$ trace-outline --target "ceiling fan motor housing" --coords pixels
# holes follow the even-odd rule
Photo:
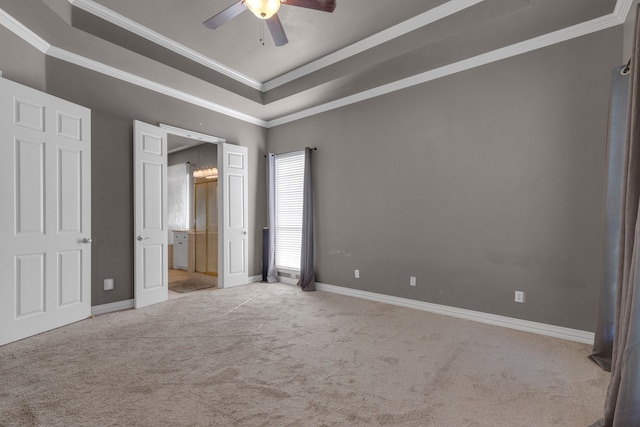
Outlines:
[[[281,2],[280,0],[245,0],[245,4],[250,11],[256,16],[261,19],[267,19],[271,18],[274,14],[278,12]]]
[[[282,46],[288,43],[288,40],[281,22],[277,14],[282,2],[289,6],[294,6],[331,13],[335,10],[337,0],[236,0],[238,1],[221,12],[206,20],[203,24],[207,27],[214,30],[241,13],[248,9],[257,17],[266,21],[268,27],[276,46]]]

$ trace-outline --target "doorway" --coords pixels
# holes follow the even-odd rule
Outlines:
[[[222,139],[163,124],[156,126],[138,121],[134,121],[134,229],[135,258],[134,263],[134,307],[139,308],[168,299],[168,237],[167,168],[168,158],[167,141],[168,135],[175,135],[208,143],[215,143],[219,171],[217,197],[218,225],[218,272],[217,285],[222,288],[244,285],[250,282],[248,275],[248,163],[248,147],[227,143]],[[188,246],[195,248],[195,238]]]
[[[217,144],[197,138],[190,138],[169,133],[167,137],[168,167],[168,209],[169,225],[168,238],[169,246],[168,275],[169,297],[172,298],[199,290],[217,288],[218,281],[218,207]]]

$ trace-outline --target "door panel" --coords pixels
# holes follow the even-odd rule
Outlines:
[[[77,233],[81,231],[82,179],[81,174],[82,170],[81,157],[81,152],[75,150],[59,149],[58,161],[59,181],[61,185],[59,195],[59,233]]]
[[[247,148],[224,143],[221,145],[222,155],[218,157],[222,159],[220,176],[223,201],[222,205],[223,227],[221,237],[221,244],[222,250],[219,256],[219,266],[223,265],[222,278],[223,276],[222,287],[228,287],[248,284],[248,183],[247,179],[248,173]]]
[[[16,232],[21,234],[31,233],[44,234],[45,215],[44,214],[45,200],[44,169],[45,171],[44,153],[45,143],[27,141],[23,139],[15,139],[15,191],[16,203],[15,208]]]
[[[20,339],[83,319],[90,315],[91,259],[90,235],[91,231],[91,192],[90,169],[91,163],[90,110],[7,80],[0,78],[0,147],[7,154],[0,157],[0,186],[7,202],[0,207],[0,271],[7,272],[0,281],[0,345]]]
[[[60,252],[58,255],[58,260],[59,278],[58,282],[59,296],[58,302],[59,306],[65,306],[79,302],[82,298],[82,253],[78,250]]]
[[[15,125],[30,129],[36,130],[41,132],[45,132],[45,105],[24,100],[20,94],[14,98],[14,105]],[[32,99],[30,95],[25,95]]]
[[[229,251],[230,255],[229,270],[230,275],[242,274],[245,270],[245,261],[244,257],[245,251],[244,239],[238,239],[229,242]]]
[[[229,203],[227,207],[229,220],[229,227],[234,228],[245,230],[246,226],[243,215],[237,213],[244,212],[244,207],[243,203],[245,198],[244,195],[244,176],[230,173],[228,175],[228,183],[227,190],[229,193],[228,199]]]
[[[163,167],[162,163],[155,163],[144,161],[142,163],[143,172],[142,185],[144,188],[142,210],[143,223],[141,231],[146,232],[157,231],[163,229],[163,196],[162,173]]]
[[[57,134],[60,136],[79,141],[82,140],[82,119],[78,117],[69,114],[58,112],[57,129]]]
[[[168,299],[168,266],[167,173],[166,132],[160,128],[134,120],[134,196],[135,232],[134,236],[135,252],[135,307],[138,308],[164,301]]]
[[[143,284],[144,290],[151,290],[163,287],[163,278],[162,271],[159,271],[157,267],[163,265],[163,249],[162,245],[145,245],[143,248],[143,258],[144,280]]]
[[[15,280],[16,300],[16,317],[20,318],[31,315],[45,312],[45,300],[46,290],[44,253],[16,256]]]

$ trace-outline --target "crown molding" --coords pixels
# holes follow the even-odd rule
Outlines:
[[[109,9],[91,0],[67,0],[74,6],[150,41],[215,71],[257,90],[262,90],[262,83],[247,76],[235,70],[209,58],[202,54],[156,32]]]
[[[408,88],[480,66],[583,36],[624,23],[634,0],[618,0],[613,13],[602,17],[556,31],[432,70],[320,105],[267,121],[243,113],[127,72],[50,45],[50,44],[0,8],[0,25],[4,26],[43,53],[57,58],[148,89],[243,121],[267,128],[271,128],[335,109]],[[89,0],[68,0],[76,2]]]
[[[626,20],[628,14],[635,0],[617,0],[616,6],[615,6],[613,14],[615,16],[619,19],[620,24],[623,24]]]
[[[223,106],[156,82],[147,79],[99,62],[65,50],[53,46],[47,51],[47,55],[115,78],[186,102],[253,124],[265,127],[266,121]]]
[[[0,8],[0,24],[37,49],[41,52],[45,54],[47,53],[51,46],[50,44],[25,26],[10,15]]]
[[[485,0],[452,0],[364,39],[263,83],[253,79],[233,69],[215,61],[103,6],[92,0],[67,0],[73,5],[85,11],[185,57],[235,80],[252,88],[266,92],[370,49],[425,26],[433,23],[480,3]],[[618,0],[613,13],[607,16],[617,19],[615,25],[624,23],[634,0]]]
[[[619,17],[612,14],[559,30],[502,48],[470,58],[374,88],[330,102],[275,119],[267,121],[267,128],[271,128],[356,103],[404,89],[494,62],[536,50],[609,28],[620,24]]]
[[[268,91],[346,59],[425,26],[445,18],[484,1],[485,0],[452,0],[448,2],[373,35],[339,50],[266,82],[263,85],[263,92]]]
[[[51,45],[6,12],[0,8],[0,24],[27,42],[42,53],[56,58],[127,82],[205,108],[259,126],[266,127],[266,121],[195,96],[127,72],[119,69]]]

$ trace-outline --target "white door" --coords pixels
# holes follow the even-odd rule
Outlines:
[[[240,146],[224,143],[220,143],[218,151],[222,203],[219,203],[223,225],[220,243],[222,247],[219,253],[219,266],[222,266],[222,282],[219,286],[226,288],[249,283],[248,276],[248,176],[247,148]]]
[[[138,308],[168,300],[168,254],[167,213],[167,146],[166,131],[155,126],[134,120],[134,237],[135,251],[134,306]]]
[[[14,341],[71,323],[89,317],[91,310],[91,113],[88,109],[7,80],[0,78],[0,183],[2,198],[0,215],[0,345]]]

